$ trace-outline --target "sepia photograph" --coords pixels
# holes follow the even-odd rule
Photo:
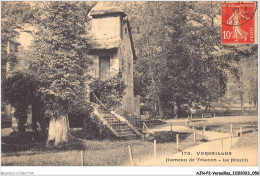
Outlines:
[[[101,1],[1,1],[1,167],[12,166],[78,166],[86,168],[91,166],[258,166],[258,13],[258,1]],[[223,171],[215,174],[230,175],[242,175],[237,167],[238,171],[229,172]],[[259,175],[259,170],[247,171],[245,175]],[[194,175],[207,175],[204,173],[193,170]],[[15,175],[36,175],[34,173],[20,173]],[[2,175],[14,175],[10,172],[2,171]]]

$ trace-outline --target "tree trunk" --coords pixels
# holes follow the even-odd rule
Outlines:
[[[38,106],[33,104],[31,105],[32,107],[32,130],[33,132],[37,132],[37,116],[38,116],[37,112],[37,108],[35,107]]]
[[[32,105],[32,129],[35,133],[38,129],[37,122],[39,122],[40,126],[40,130],[42,134],[45,134],[46,132],[46,119],[44,117],[44,111],[43,106],[42,104],[38,102],[34,102]]]
[[[57,119],[53,118],[50,119],[49,128],[47,143],[47,146],[51,144],[55,145],[53,146],[58,146],[56,145],[67,143],[69,139],[69,124],[68,117],[67,115],[63,115],[58,118]]]
[[[206,107],[205,111],[208,112],[210,111],[210,104],[208,100],[207,99]]]
[[[86,137],[88,133],[88,128],[89,128],[88,124],[90,123],[87,123],[88,117],[84,117],[83,120],[83,131],[84,137]]]
[[[176,109],[175,104],[174,102],[173,105],[173,117],[176,118],[177,118],[177,113],[175,109]]]
[[[19,134],[24,134],[26,131],[26,124],[27,116],[22,117],[18,118],[18,130]]]
[[[177,111],[177,117],[178,119],[181,115],[181,104],[177,102],[176,101]]]
[[[29,107],[21,106],[19,106],[15,108],[15,112],[14,116],[15,116],[18,122],[18,133],[20,134],[24,134],[26,131],[26,124],[28,116],[27,113],[27,109],[25,109]]]
[[[257,98],[255,98],[253,99],[254,103],[254,107],[257,107]]]
[[[241,104],[241,111],[243,114],[244,108],[244,93],[242,92],[240,92],[240,96]]]
[[[46,119],[43,117],[42,116],[40,120],[39,118],[40,127],[41,131],[42,134],[46,134],[47,130],[46,132]]]

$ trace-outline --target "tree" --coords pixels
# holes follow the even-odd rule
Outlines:
[[[22,25],[30,20],[32,16],[31,9],[29,5],[24,2],[2,2],[1,5],[1,52],[1,71],[2,79],[3,81],[6,77],[6,66],[8,61],[9,63],[11,68],[15,66],[15,65],[18,61],[16,56],[15,54],[17,51],[19,43],[18,44],[15,40],[19,34],[18,30],[22,27]],[[7,49],[9,48],[9,54],[7,50]]]
[[[221,45],[221,24],[220,20],[221,14],[221,7],[220,2],[144,2],[142,3],[134,3],[127,6],[137,7],[134,12],[130,10],[129,11],[133,16],[129,15],[132,28],[134,42],[138,59],[135,65],[136,75],[141,76],[143,86],[139,90],[142,95],[154,102],[158,99],[155,95],[159,95],[164,111],[172,110],[175,104],[178,108],[178,115],[180,115],[180,105],[184,103],[193,104],[201,104],[206,106],[208,111],[210,108],[210,102],[215,101],[225,93],[227,80],[227,73],[233,69],[232,63],[236,58],[230,56],[235,53],[229,50],[233,47]],[[148,63],[150,63],[154,77],[154,81],[156,84],[156,88],[153,86],[151,77],[149,73],[149,69]]]
[[[233,63],[236,69],[231,73],[234,75],[232,75],[235,79],[235,84],[238,88],[238,92],[239,98],[235,101],[239,100],[240,102],[241,108],[241,112],[245,111],[244,110],[244,104],[246,99],[248,99],[250,103],[256,105],[257,101],[257,92],[258,88],[257,81],[258,77],[257,76],[258,65],[257,62],[257,45],[244,45],[240,46],[236,46],[232,49],[238,54],[232,56],[237,58],[237,61]]]
[[[25,126],[27,115],[27,111],[28,107],[25,101],[24,103],[22,97],[16,97],[19,98],[15,101],[14,97],[16,96],[14,91],[25,91],[18,88],[16,83],[20,81],[16,78],[20,78],[28,82],[29,78],[21,73],[15,73],[15,75],[12,75],[13,69],[19,62],[17,55],[18,48],[20,44],[16,40],[19,35],[19,30],[22,28],[23,24],[29,22],[32,16],[32,12],[30,6],[24,2],[2,2],[1,5],[1,49],[1,83],[3,87],[8,88],[1,92],[2,102],[2,108],[6,101],[10,102],[14,105],[15,113],[14,115],[18,121],[18,132],[23,133],[25,132]],[[10,115],[11,106],[8,104],[6,107],[6,114]],[[15,84],[10,86],[10,83]]]
[[[166,92],[161,89],[165,86],[162,79],[163,75],[165,75],[167,67],[166,56],[167,58],[167,45],[172,45],[168,42],[171,40],[169,34],[173,29],[169,27],[168,23],[172,20],[176,29],[185,23],[184,22],[185,10],[183,10],[184,14],[176,13],[180,9],[186,9],[185,4],[182,3],[148,2],[147,3],[139,4],[139,11],[135,14],[136,16],[130,18],[130,22],[133,27],[133,36],[136,49],[137,47],[137,52],[138,59],[135,65],[136,75],[141,75],[142,79],[143,88],[139,94],[144,95],[148,101],[153,102],[159,106],[161,103],[165,112],[167,103],[171,103],[170,98],[173,95],[167,90]],[[170,97],[166,98],[161,93],[169,93]],[[169,86],[173,84],[168,82]]]
[[[68,113],[78,108],[86,111],[90,111],[91,107],[86,101],[85,74],[89,64],[86,55],[89,47],[88,43],[86,27],[88,7],[86,6],[84,2],[46,2],[43,7],[39,9],[36,19],[37,31],[34,36],[34,40],[32,49],[35,59],[31,65],[31,68],[43,86],[39,90],[41,96],[46,108],[46,113],[50,116],[50,120],[47,145],[54,143],[54,145],[65,143],[69,140],[69,134]]]
[[[39,84],[37,80],[36,81],[34,76],[28,73],[23,72],[15,72],[9,77],[3,81],[2,85],[3,95],[3,99],[9,103],[14,107],[15,111],[14,115],[18,121],[18,131],[21,135],[25,133],[26,129],[26,124],[28,115],[29,105],[36,101],[37,97],[38,99],[40,98],[36,96],[36,94]]]

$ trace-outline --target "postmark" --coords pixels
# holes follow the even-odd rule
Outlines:
[[[222,3],[222,44],[254,44],[256,39],[255,38],[255,23],[256,3],[254,2],[240,2],[236,3],[234,2],[228,3],[230,2],[224,3]]]

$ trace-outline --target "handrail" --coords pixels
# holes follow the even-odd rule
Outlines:
[[[145,133],[149,133],[149,129],[145,123],[144,121],[143,124],[143,132]]]
[[[132,131],[133,129],[140,137],[142,135],[128,120],[122,116],[119,115],[113,111],[111,111],[111,115],[112,114],[118,119],[121,121],[126,123],[130,128],[131,126]]]
[[[94,97],[98,102],[99,106],[100,104],[102,109],[102,107],[117,119],[122,122],[127,124],[131,129],[135,131],[135,133],[141,136],[143,135],[125,118],[119,115],[113,111],[109,110],[98,98],[92,90],[91,92],[94,96]]]
[[[148,130],[149,130],[149,129],[145,123],[144,121],[143,124],[143,129]]]
[[[99,99],[92,90],[91,92],[94,96],[94,98],[98,101],[98,105],[99,104],[105,108],[105,110],[110,111]]]
[[[102,121],[104,125],[106,125],[117,137],[121,137],[120,136],[116,131],[117,130],[114,130],[112,126],[107,122],[107,120],[100,115],[99,116],[100,120]],[[100,114],[95,108],[94,109],[94,113],[96,114]]]

